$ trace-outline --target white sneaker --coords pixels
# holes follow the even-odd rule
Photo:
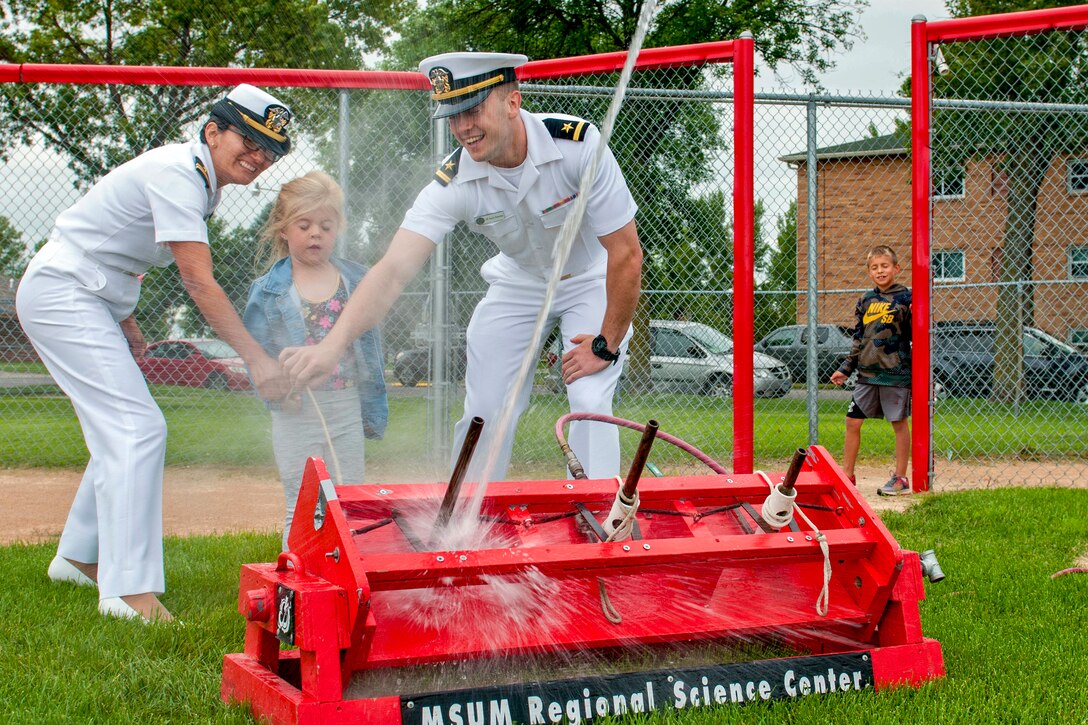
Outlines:
[[[85,574],[64,557],[58,555],[51,561],[47,572],[50,579],[57,582],[67,582],[75,584],[79,586],[88,586],[97,587],[97,583]]]

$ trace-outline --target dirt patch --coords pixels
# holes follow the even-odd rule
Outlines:
[[[164,531],[166,535],[192,535],[252,531],[280,531],[284,514],[283,493],[274,470],[260,471],[195,466],[167,468],[164,481]],[[0,470],[0,544],[54,540],[59,536],[81,475],[78,471],[47,469]],[[1088,488],[1088,480],[1083,476],[1084,462],[1032,464],[1030,475],[1018,474],[1015,466],[998,467],[942,463],[938,491],[948,491],[1015,486],[1041,486],[1046,481],[1075,481],[1069,487]],[[857,468],[858,488],[876,511],[904,510],[927,494],[881,498],[875,492],[889,477],[887,466]],[[383,474],[375,471],[375,483],[441,480],[441,474],[427,471],[404,475]],[[1088,566],[1088,554],[1079,565]]]

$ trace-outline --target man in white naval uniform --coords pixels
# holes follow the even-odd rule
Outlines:
[[[560,228],[577,198],[580,181],[600,142],[600,132],[587,121],[563,115],[531,114],[522,110],[514,69],[528,60],[522,55],[487,53],[447,53],[422,60],[420,70],[430,78],[438,117],[446,117],[460,147],[436,171],[435,180],[421,191],[386,253],[360,284],[330,335],[318,346],[285,350],[280,359],[296,384],[325,375],[352,339],[379,322],[405,286],[459,221],[492,240],[500,251],[480,269],[489,290],[475,310],[467,330],[467,366],[464,416],[454,430],[458,450],[474,415],[496,425],[503,407],[515,404],[518,417],[528,404],[531,381],[519,391],[510,390],[526,348],[541,348],[543,340],[530,339],[553,265]],[[606,151],[589,194],[587,210],[561,277],[545,331],[558,322],[564,340],[563,375],[572,411],[610,414],[640,290],[642,255],[634,220],[636,206],[614,157]],[[612,477],[619,472],[618,429],[604,423],[576,422],[571,426],[570,443],[591,478]],[[496,444],[486,424],[468,477],[478,479],[488,458],[488,445],[500,445],[489,473],[494,481],[504,477],[509,463],[514,431]]]
[[[162,537],[162,483],[167,431],[164,419],[135,361],[144,354],[145,341],[133,315],[140,293],[141,275],[151,267],[176,262],[185,287],[210,326],[243,357],[263,398],[282,399],[289,386],[279,366],[246,331],[234,307],[214,277],[206,222],[217,206],[223,185],[248,184],[291,148],[285,128],[291,117],[288,108],[265,91],[242,83],[214,105],[198,140],[154,148],[111,171],[58,218],[49,240],[34,257],[20,283],[16,301],[19,320],[49,372],[71,400],[80,421],[90,457],[48,572],[50,579],[97,587],[102,614],[147,620],[172,618],[157,596],[165,591]]]

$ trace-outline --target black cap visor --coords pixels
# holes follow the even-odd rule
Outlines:
[[[438,106],[433,117],[437,119],[450,117],[471,109],[483,103],[494,88],[486,88],[467,96],[463,96],[446,102],[439,102]]]
[[[278,157],[284,156],[290,151],[291,143],[285,133],[277,133],[265,127],[261,119],[256,118],[244,109],[241,109],[226,99],[222,99],[213,106],[211,113],[212,117],[218,118],[237,129],[261,148],[270,152]]]

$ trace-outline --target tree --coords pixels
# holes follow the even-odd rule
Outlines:
[[[437,0],[407,19],[392,52],[396,67],[411,68],[423,57],[453,49],[524,53],[534,59],[572,56],[628,49],[644,3],[609,2],[602,0]],[[771,69],[783,63],[793,66],[806,82],[815,85],[817,73],[833,66],[832,54],[841,47],[848,50],[857,34],[856,24],[860,10],[868,5],[867,0],[764,0],[760,2],[713,2],[706,0],[666,0],[662,2],[643,46],[648,48],[737,38],[744,30],[753,32],[757,52]]]
[[[797,302],[796,293],[798,284],[797,273],[797,200],[792,200],[788,209],[777,220],[777,234],[774,246],[766,246],[761,255],[757,246],[757,265],[765,274],[765,279],[756,286],[758,291],[768,293],[756,296],[755,339],[759,339],[778,327],[794,324],[797,319]]]
[[[185,336],[198,337],[212,336],[213,332],[193,303],[185,289],[176,265],[149,269],[142,281],[140,299],[135,313],[144,335],[148,341],[163,339],[180,330]],[[248,228],[226,228],[225,224],[214,216],[208,221],[209,242],[216,279],[239,313],[243,312],[250,283],[255,278],[260,260],[256,260],[256,241],[271,208],[269,204]]]
[[[379,0],[362,4],[343,0],[257,0],[225,7],[217,3],[166,0],[154,3],[126,0],[103,3],[72,0],[4,0],[0,61],[19,63],[54,63],[169,66],[356,68],[362,64],[362,53],[382,49],[386,34],[412,5],[408,0]],[[0,87],[0,131],[7,144],[41,142],[65,156],[80,185],[87,186],[114,167],[152,147],[182,138],[194,123],[206,118],[211,102],[221,94],[220,89],[190,86],[111,86],[64,84],[5,84]],[[316,102],[319,91],[285,92],[285,101],[303,108]],[[318,132],[322,114],[313,114],[299,130]]]
[[[27,263],[27,250],[21,234],[10,222],[7,217],[0,216],[0,274],[12,279],[17,279],[21,277]]]
[[[940,48],[950,72],[933,78],[933,97],[1001,102],[984,111],[937,107],[932,121],[934,177],[944,169],[961,169],[968,159],[992,158],[1006,180],[1006,215],[1000,253],[997,301],[993,398],[1008,403],[1024,397],[1023,327],[1033,324],[1033,253],[1039,197],[1045,175],[1060,155],[1083,152],[1088,146],[1088,118],[1058,109],[1058,104],[1088,104],[1088,58],[1083,33],[1053,31],[1035,35],[946,44]],[[962,17],[1076,4],[1072,2],[1041,2],[1037,0],[951,0],[947,7],[955,17]],[[1030,113],[1025,111],[1027,104],[1035,104]]]

